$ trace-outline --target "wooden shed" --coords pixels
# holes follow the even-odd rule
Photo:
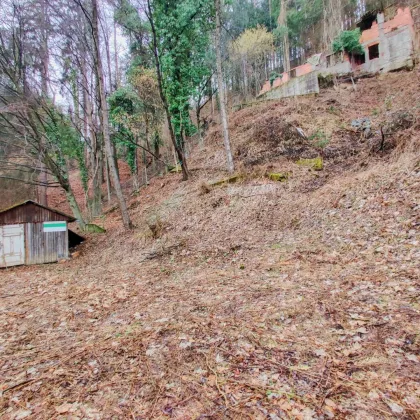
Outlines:
[[[7,267],[19,265],[26,265],[56,262],[69,257],[69,236],[68,223],[76,221],[74,217],[65,214],[57,210],[43,206],[33,201],[29,200],[22,203],[17,204],[7,209],[0,211],[0,267]]]

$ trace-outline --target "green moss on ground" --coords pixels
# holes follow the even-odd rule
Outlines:
[[[285,172],[282,172],[278,173],[268,173],[267,176],[270,180],[280,182],[285,182],[287,181],[289,177],[289,173]]]
[[[316,157],[318,158],[308,159],[299,159],[297,162],[298,165],[308,167],[316,171],[319,171],[323,170],[323,158],[321,157]]]
[[[105,233],[106,231],[105,229],[95,224],[86,224],[85,228],[85,232],[92,233]]]
[[[239,181],[243,179],[244,178],[240,175],[235,175],[233,176],[209,183],[208,185],[211,187],[219,186],[221,185],[238,182]]]

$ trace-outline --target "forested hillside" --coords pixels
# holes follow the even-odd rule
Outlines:
[[[317,75],[320,93],[269,100],[260,95],[264,85],[273,88],[314,55],[348,57],[352,65],[363,47],[360,40],[364,23],[395,18],[401,10],[412,16],[413,61],[418,57],[419,6],[415,0],[3,0],[0,12],[0,268],[0,297],[0,417],[7,419],[345,419],[418,419],[420,411],[419,271],[420,249],[420,71],[417,63],[392,72],[375,71]],[[69,221],[58,235],[67,240],[78,232],[83,242],[54,264],[4,266],[8,224],[9,207],[27,199],[39,202],[41,215],[51,212]],[[44,227],[39,239],[25,226],[24,253],[48,243],[44,219],[33,223]],[[400,34],[394,27],[389,36]]]
[[[380,8],[411,5],[407,2],[352,0],[304,0],[232,1],[225,5],[206,0],[173,2],[133,0],[94,2],[75,0],[68,2],[8,0],[3,2],[0,31],[1,41],[0,59],[1,119],[1,183],[4,190],[18,189],[26,192],[13,196],[12,191],[4,196],[4,206],[11,205],[26,194],[42,203],[47,204],[47,190],[58,188],[65,192],[69,205],[81,225],[101,215],[105,203],[117,198],[126,228],[131,226],[119,178],[117,161],[126,162],[132,174],[132,188],[134,192],[152,177],[178,167],[185,181],[189,177],[188,156],[193,147],[202,143],[207,121],[201,111],[211,104],[212,114],[220,108],[223,123],[227,118],[224,104],[239,104],[256,96],[266,80],[305,62],[315,52],[332,51],[334,41],[343,30],[354,28],[356,23],[366,12]],[[72,169],[77,169],[86,196],[83,203],[75,201],[68,175]],[[229,155],[229,135],[226,127],[224,136],[229,170],[235,166]]]

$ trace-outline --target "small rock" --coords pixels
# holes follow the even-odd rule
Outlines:
[[[368,398],[373,401],[377,401],[380,400],[380,396],[378,392],[375,390],[371,390],[368,395]]]
[[[72,404],[68,403],[65,403],[57,407],[55,407],[56,412],[60,414],[63,414],[69,412],[72,407]]]
[[[325,402],[324,402],[326,406],[332,408],[332,409],[336,409],[337,408],[337,404],[332,400],[327,398],[326,400],[325,398]]]
[[[15,420],[19,420],[24,419],[28,417],[32,414],[32,411],[30,410],[20,410],[14,413],[12,418]]]
[[[335,414],[331,407],[326,406],[328,407],[324,407],[323,413],[324,411],[325,417],[326,417],[330,419],[333,419],[335,416]]]
[[[387,404],[392,411],[394,413],[398,414],[402,414],[404,412],[404,408],[397,404],[398,403],[392,402],[388,402]]]
[[[181,341],[181,344],[180,342],[179,346],[181,349],[185,349],[191,347],[192,345],[192,343],[187,341]]]
[[[416,362],[418,362],[418,357],[416,355],[412,354],[406,354],[406,358],[411,361]]]
[[[319,357],[323,357],[327,355],[327,354],[324,349],[318,349],[314,350],[314,353]]]

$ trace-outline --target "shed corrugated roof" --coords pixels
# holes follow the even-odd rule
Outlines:
[[[15,204],[7,208],[0,210],[0,214],[2,214],[17,208],[28,204],[32,204],[39,207],[47,210],[60,215],[64,217],[66,217],[68,222],[73,222],[77,220],[77,219],[60,211],[40,204],[32,200],[26,200],[26,201]]]

